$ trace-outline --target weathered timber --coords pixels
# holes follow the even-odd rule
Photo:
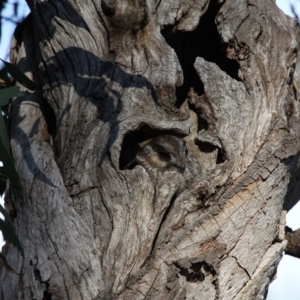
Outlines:
[[[30,3],[32,14],[16,31],[11,53],[11,60],[43,88],[39,91],[30,92],[23,98],[13,99],[11,107],[10,132],[12,152],[24,191],[24,200],[19,199],[12,187],[7,193],[6,204],[13,216],[25,253],[24,260],[11,245],[6,252],[7,261],[21,276],[4,269],[0,271],[0,299],[203,299],[212,300],[264,299],[286,244],[282,236],[282,209],[290,209],[299,199],[299,94],[299,78],[296,71],[298,29],[295,21],[281,12],[272,0],[206,1],[202,0],[122,1],[109,0],[95,1],[37,1]],[[185,140],[188,149],[184,173],[175,168],[146,167],[140,163],[129,164],[152,138],[172,135]]]

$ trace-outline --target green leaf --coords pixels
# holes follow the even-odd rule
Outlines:
[[[0,106],[3,106],[8,104],[9,100],[10,99],[14,97],[21,96],[25,94],[25,92],[20,90],[20,87],[14,86],[15,87],[11,87],[5,88],[0,90]]]
[[[0,196],[4,194],[6,187],[6,180],[2,180],[1,175],[0,178]]]
[[[9,152],[5,146],[2,141],[2,136],[0,136],[0,161],[2,161],[3,165],[3,174],[7,176],[12,184],[16,189],[21,197],[22,197],[22,190],[19,177],[14,166],[14,164]]]
[[[5,174],[3,172],[3,167],[0,167],[0,196],[3,195],[4,191],[5,193],[6,186],[7,176],[5,176]]]
[[[1,212],[4,217],[5,222],[6,222],[13,227],[14,230],[14,226],[13,223],[9,214],[4,207],[0,204],[0,214]]]
[[[6,176],[4,174],[3,168],[4,170],[3,166],[0,166],[0,180],[3,176],[4,179],[2,180],[6,180]]]
[[[6,222],[1,219],[0,220],[0,230],[2,231],[4,240],[14,245],[21,253],[24,258],[24,251],[22,246],[16,234],[15,228]]]
[[[12,85],[12,81],[10,81],[10,79],[8,75],[7,71],[5,67],[3,67],[0,71],[0,83],[2,83],[2,86],[4,82],[7,87],[11,85]]]
[[[0,140],[1,140],[3,145],[8,153],[9,153],[10,147],[9,141],[7,135],[6,128],[3,116],[1,110],[0,111]],[[1,160],[1,153],[0,155],[0,162]]]
[[[18,82],[28,89],[33,91],[34,90],[40,89],[37,85],[24,74],[14,65],[5,61],[1,59],[0,59],[4,64],[9,74],[15,78]]]
[[[3,221],[0,217],[0,230],[2,231],[4,239],[5,240],[8,242],[13,244],[21,253],[24,258],[24,252],[21,244],[16,233],[16,230],[14,225],[9,214],[1,204],[0,206],[0,213],[4,216],[4,220]]]

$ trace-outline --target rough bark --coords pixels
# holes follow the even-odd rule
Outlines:
[[[272,0],[204,1],[167,1],[42,1],[38,0],[31,4],[32,14],[15,33],[11,59],[42,87],[41,91],[30,92],[23,98],[16,99],[12,102],[10,127],[12,151],[24,190],[23,200],[11,189],[6,199],[25,250],[24,260],[11,245],[7,250],[7,261],[21,276],[2,269],[0,273],[1,299],[264,299],[286,243],[283,239],[281,216],[283,209],[290,209],[297,201],[299,194],[299,93],[297,88],[299,79],[294,71],[297,58],[297,28],[294,20],[284,15]],[[186,168],[183,173],[175,168],[154,168],[137,163],[131,167],[126,167],[140,151],[138,147],[156,136],[171,135],[186,141],[188,150]]]
[[[297,258],[300,258],[300,229],[294,231],[290,229],[292,228],[287,227],[285,228],[286,230],[285,239],[288,241],[287,245],[285,249],[285,253],[289,255],[293,256]]]

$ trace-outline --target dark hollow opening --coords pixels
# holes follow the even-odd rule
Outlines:
[[[210,62],[213,62],[219,66],[223,71],[236,80],[241,81],[238,76],[239,64],[234,60],[229,59],[226,55],[225,49],[225,45],[221,40],[215,22],[215,18],[221,6],[222,5],[214,1],[210,1],[209,7],[205,14],[201,17],[200,22],[196,29],[190,32],[174,31],[174,26],[167,26],[162,30],[162,34],[169,45],[175,50],[181,65],[183,71],[184,79],[183,85],[177,88],[177,101],[176,106],[180,107],[185,100],[190,89],[193,88],[198,95],[204,94],[204,87],[194,67],[194,64],[197,57],[201,57]]]
[[[134,131],[127,134],[124,138],[122,145],[122,149],[120,154],[119,165],[119,170],[132,169],[136,166],[132,163],[137,154],[141,149],[140,143],[144,142],[158,136],[167,134],[171,135],[175,135],[179,137],[184,137],[183,135],[173,130],[160,130],[151,128],[147,125],[142,125],[141,127]]]

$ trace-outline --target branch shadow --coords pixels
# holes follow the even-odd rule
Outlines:
[[[109,122],[110,131],[110,136],[106,143],[100,156],[98,165],[101,165],[107,152],[118,136],[119,130],[119,124],[118,117],[123,108],[122,93],[124,89],[129,88],[149,89],[151,97],[156,105],[158,105],[154,87],[146,78],[138,74],[134,75],[126,72],[114,63],[108,61],[104,61],[92,53],[83,49],[75,47],[70,47],[64,51],[58,52],[54,60],[59,61],[65,61],[64,67],[66,64],[66,55],[70,59],[69,63],[72,63],[72,57],[85,57],[85,62],[84,66],[73,66],[74,73],[66,79],[61,78],[60,83],[64,85],[72,86],[75,90],[78,96],[88,99],[98,110],[98,118],[104,123]],[[47,68],[55,68],[55,62],[49,63],[48,61]],[[58,127],[62,118],[61,116],[58,123]]]
[[[146,89],[150,91],[150,96],[153,100],[155,105],[159,105],[153,84],[141,75],[125,72],[121,67],[110,61],[105,61],[101,59],[95,54],[80,47],[69,47],[57,52],[46,61],[42,61],[44,68],[40,66],[37,56],[41,57],[37,52],[34,45],[37,45],[33,35],[29,33],[34,29],[33,22],[41,22],[43,25],[36,29],[41,30],[40,35],[46,37],[40,41],[40,45],[47,41],[47,43],[51,43],[56,32],[56,29],[52,23],[54,17],[62,18],[77,27],[82,28],[90,32],[88,25],[69,3],[63,1],[58,4],[62,7],[58,12],[55,6],[48,2],[44,2],[37,4],[35,15],[29,15],[24,21],[23,25],[16,29],[15,36],[20,46],[23,41],[27,56],[20,59],[18,65],[22,66],[22,72],[33,72],[38,75],[35,81],[40,84],[40,78],[44,78],[50,85],[55,87],[56,83],[66,86],[72,86],[78,96],[89,100],[98,109],[98,118],[103,122],[109,122],[109,136],[103,149],[99,159],[98,165],[101,166],[107,152],[115,141],[119,133],[119,126],[118,117],[124,106],[122,99],[123,90],[127,88],[133,88]],[[64,105],[57,120],[54,120],[55,126],[51,126],[57,130],[65,116],[70,113],[72,102]],[[32,172],[37,170],[38,166],[34,160],[34,155],[23,156]],[[22,147],[25,145],[30,145],[30,141],[25,132],[21,133],[22,129],[18,127],[19,133],[22,137]],[[44,176],[42,171],[38,170],[37,175],[40,180],[52,186],[53,185],[49,179]],[[32,135],[37,129],[32,128]],[[51,116],[55,116],[54,111]],[[36,123],[33,127],[37,127]]]

